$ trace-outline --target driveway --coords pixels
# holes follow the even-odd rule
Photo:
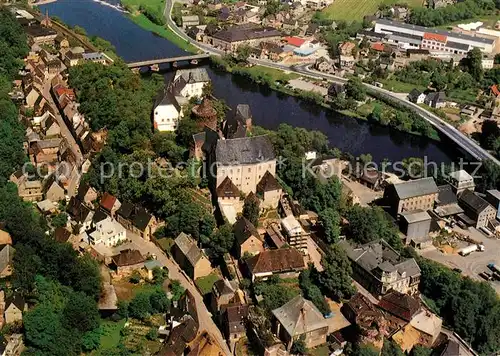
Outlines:
[[[215,337],[217,341],[224,351],[226,355],[231,355],[230,351],[219,329],[212,319],[212,315],[208,310],[203,301],[203,298],[190,278],[188,278],[180,268],[175,261],[167,257],[165,253],[152,242],[147,242],[139,236],[128,231],[127,232],[127,238],[132,242],[120,246],[120,250],[127,248],[133,248],[137,249],[145,256],[149,254],[153,254],[157,256],[157,260],[167,267],[169,274],[169,278],[179,280],[182,286],[188,290],[194,297],[196,303],[199,322],[200,331],[205,330]]]

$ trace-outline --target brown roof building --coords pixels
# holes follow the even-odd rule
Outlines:
[[[202,129],[205,125],[213,130],[217,130],[217,112],[214,107],[210,99],[204,98],[200,105],[196,105],[192,108],[192,112],[198,120],[198,126]]]
[[[406,321],[410,321],[420,310],[420,301],[406,294],[401,293],[396,291],[393,291],[382,298],[377,306],[385,311],[397,317]]]
[[[273,275],[278,275],[283,277],[290,278],[297,276],[300,272],[306,268],[303,255],[297,250],[293,248],[286,249],[280,249],[264,251],[257,255],[246,260],[247,268],[253,282],[256,278],[266,278]]]
[[[195,279],[209,275],[213,271],[209,260],[193,239],[188,235],[182,232],[175,240],[174,244],[172,247],[172,254],[176,262],[177,262],[190,278]]]
[[[117,274],[122,276],[130,273],[135,270],[143,268],[145,259],[142,255],[138,250],[127,249],[120,252],[119,254],[112,257],[112,265],[116,270]]]
[[[235,251],[238,258],[239,258],[245,254],[255,255],[260,253],[264,251],[263,241],[254,225],[247,219],[242,215],[233,226],[233,230],[235,237]]]

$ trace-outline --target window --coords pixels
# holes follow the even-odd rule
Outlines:
[[[248,173],[251,173],[251,168],[248,168]]]

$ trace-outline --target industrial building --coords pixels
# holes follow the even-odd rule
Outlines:
[[[474,48],[478,48],[484,53],[497,53],[500,46],[497,38],[483,34],[476,35],[472,35],[419,26],[383,19],[378,19],[375,24],[374,32],[382,34],[387,34],[386,40],[390,43],[396,44],[400,47],[405,48],[416,48],[427,49],[432,52],[447,52],[453,54],[465,54]]]

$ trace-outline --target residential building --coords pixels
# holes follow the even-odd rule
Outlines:
[[[408,100],[416,104],[420,104],[424,103],[426,97],[425,93],[422,92],[417,89],[414,88],[408,95]]]
[[[500,220],[500,192],[497,190],[488,190],[486,193],[486,199],[497,211],[496,219]]]
[[[71,50],[70,50],[65,53],[64,58],[64,62],[67,67],[72,67],[76,66],[82,62],[83,60],[83,54],[78,52],[76,52],[76,53]]]
[[[400,228],[402,232],[406,235],[406,243],[418,248],[423,248],[428,247],[432,245],[432,239],[430,239],[429,235],[431,223],[432,220],[430,216],[426,211],[420,210],[416,210],[411,212],[403,212],[401,215],[400,224]]]
[[[404,212],[409,212],[417,210],[422,210],[426,211],[432,209],[438,194],[438,189],[432,177],[428,177],[390,185],[384,190],[384,199],[391,209],[395,216]]]
[[[219,280],[215,282],[212,288],[211,301],[211,308],[213,313],[218,314],[226,306],[230,304],[234,303],[238,300],[239,286],[239,282],[236,280],[229,280],[225,278]]]
[[[119,254],[112,257],[112,268],[115,269],[118,276],[121,277],[131,274],[134,270],[139,270],[144,267],[145,258],[142,255],[139,250],[124,249]]]
[[[345,56],[351,56],[353,51],[356,47],[356,44],[352,42],[347,41],[340,44],[339,44],[338,48],[340,55]]]
[[[32,202],[42,200],[43,194],[43,186],[41,180],[29,181],[25,178],[25,179],[21,180],[18,186],[18,193],[19,197],[25,201],[29,201]]]
[[[468,188],[459,195],[459,205],[463,208],[465,215],[475,222],[474,226],[477,228],[486,227],[489,221],[496,219],[497,210],[485,200],[477,195]]]
[[[414,329],[419,331],[421,335],[418,343],[426,347],[430,347],[433,346],[438,337],[441,332],[442,324],[442,319],[434,314],[427,310],[423,310],[411,319],[410,324]]]
[[[200,25],[200,19],[198,15],[191,15],[189,16],[183,16],[181,17],[182,23],[182,28],[185,29],[192,26],[196,26]]]
[[[333,63],[324,57],[321,57],[315,61],[314,68],[319,71],[322,72],[328,72],[326,73],[333,71],[334,69]]]
[[[353,273],[353,278],[370,292],[377,296],[386,294],[392,290],[403,293],[414,294],[418,293],[418,287],[421,273],[418,265],[414,258],[406,259],[402,258],[388,243],[382,240],[372,242],[356,247],[352,246],[348,241],[342,241],[341,243],[352,263]]]
[[[210,262],[202,250],[198,248],[195,241],[188,235],[182,232],[175,240],[174,244],[172,247],[172,254],[175,260],[191,279],[195,280],[198,278],[206,276],[212,272],[212,268]]]
[[[293,278],[298,276],[300,272],[306,268],[303,255],[297,250],[293,248],[284,248],[280,249],[270,250],[264,251],[255,256],[249,258],[245,261],[247,266],[248,272],[253,282],[257,279],[266,279],[271,276],[276,275],[283,278]]]
[[[277,30],[271,27],[263,27],[257,24],[247,23],[247,24],[232,26],[224,30],[219,31],[212,35],[212,45],[217,48],[230,52],[234,51],[241,45],[245,44],[253,47],[257,46],[260,42],[267,41],[278,41],[281,37],[281,33]]]
[[[455,192],[458,196],[462,192],[467,189],[474,191],[475,189],[475,185],[473,177],[468,173],[464,170],[460,170],[449,173],[448,177],[448,181],[454,189]]]
[[[11,334],[8,338],[7,342],[3,351],[2,356],[16,356],[21,355],[24,350],[23,335],[24,334]]]
[[[432,52],[447,52],[453,54],[460,54],[464,55],[474,48],[478,48],[483,52],[487,54],[497,51],[496,47],[497,45],[496,40],[492,37],[487,37],[480,35],[476,36],[457,32],[450,32],[445,30],[430,28],[384,19],[376,19],[374,32],[387,35],[387,42],[396,44],[400,47],[407,48],[416,48],[427,49]]]
[[[161,132],[168,131],[175,131],[180,117],[182,113],[182,110],[174,96],[169,90],[165,90],[161,96],[160,96],[155,104],[153,117],[154,123],[154,128]]]
[[[360,293],[357,293],[346,303],[342,306],[341,310],[345,317],[361,331],[359,334],[361,343],[377,344],[382,349],[383,339],[389,335],[389,326],[381,310],[375,307],[375,305],[366,297]]]
[[[274,176],[276,171],[276,159],[273,146],[268,137],[264,135],[260,136],[221,140],[216,141],[214,162],[216,163],[216,186],[218,187],[226,177],[229,177],[236,187],[246,195],[251,192],[256,192],[257,185],[263,176],[267,171]]]
[[[228,305],[222,315],[222,326],[225,337],[229,344],[231,349],[233,350],[238,340],[246,335],[246,322],[248,315],[249,309],[249,305],[244,305],[237,303],[238,304]]]
[[[78,198],[72,197],[69,202],[67,206],[66,211],[71,218],[71,222],[74,223],[75,227],[80,234],[90,229],[92,225],[92,220],[94,216],[94,212],[86,205],[81,202]]]
[[[195,68],[189,69],[177,70],[174,77],[167,89],[173,94],[179,105],[184,105],[193,97],[197,97],[201,98],[203,95],[203,87],[210,82],[210,78],[206,69],[204,68]]]
[[[272,313],[275,319],[275,333],[283,342],[288,350],[290,350],[294,341],[302,338],[307,348],[312,348],[326,343],[326,338],[328,334],[328,323],[322,314],[312,302],[299,295],[279,308],[273,310]]]
[[[42,164],[51,165],[55,165],[58,161],[58,153],[62,147],[63,139],[59,138],[54,138],[50,139],[47,139],[35,141],[29,144],[28,152],[31,161],[33,165],[37,166]]]
[[[95,230],[89,233],[89,243],[94,245],[99,244],[103,244],[108,247],[112,247],[123,241],[127,240],[126,230],[124,227],[111,217],[107,217],[107,218],[95,224]]]
[[[65,199],[65,190],[56,182],[58,181],[53,181],[53,182],[47,190],[45,194],[46,199],[47,199],[53,202],[58,202]]]
[[[237,220],[233,227],[233,231],[235,238],[235,248],[236,256],[239,260],[243,255],[255,255],[260,253],[264,251],[264,243],[263,238],[259,234],[257,230],[253,224],[247,219],[243,215],[237,219]]]
[[[105,192],[102,197],[100,203],[100,208],[108,214],[112,216],[114,216],[115,212],[121,207],[121,202],[114,196],[107,192]]]
[[[48,45],[52,46],[55,44],[55,40],[57,36],[57,32],[49,28],[43,27],[38,21],[34,20],[29,20],[31,21],[26,21],[22,23],[24,31],[25,31],[28,37],[29,43],[30,46],[34,44],[41,45]]]
[[[98,195],[97,191],[93,188],[87,183],[82,183],[78,188],[77,195],[77,199],[78,197],[79,201],[89,206],[92,206],[92,203],[96,200],[97,200]]]
[[[298,220],[292,215],[289,215],[281,220],[282,230],[284,234],[287,239],[288,244],[293,247],[305,254],[308,254],[308,242],[309,234],[305,232]]]
[[[421,308],[419,299],[413,297],[409,295],[395,291],[389,293],[382,297],[377,306],[382,309],[386,312],[394,316],[407,322],[409,322],[420,312]]]
[[[154,216],[146,211],[143,207],[134,205],[128,202],[124,202],[116,212],[117,221],[130,231],[141,236],[144,240],[149,241],[156,230],[159,226],[159,224]]]
[[[10,276],[12,273],[12,262],[15,251],[15,249],[9,244],[4,244],[0,245],[0,278],[4,278]]]
[[[446,100],[445,102],[446,97],[444,92],[432,92],[427,94],[424,100],[424,103],[430,107],[438,109],[446,106]]]
[[[277,209],[282,193],[282,188],[275,176],[268,171],[262,176],[262,177],[256,188],[256,196],[260,199],[261,203],[260,205],[261,209]]]
[[[4,319],[6,324],[10,324],[15,322],[22,321],[22,316],[23,312],[27,311],[27,303],[21,295],[15,292],[10,298],[5,299],[5,304]]]

